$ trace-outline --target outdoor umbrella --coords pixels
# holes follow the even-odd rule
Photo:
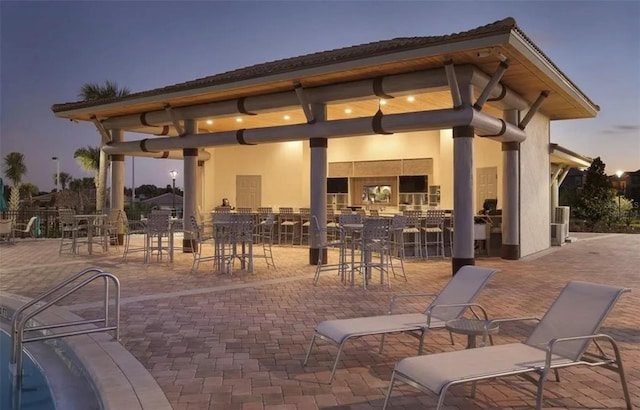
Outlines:
[[[7,210],[8,206],[8,205],[4,197],[4,183],[2,178],[0,178],[0,212],[3,212]]]

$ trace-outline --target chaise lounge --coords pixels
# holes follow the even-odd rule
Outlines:
[[[463,266],[442,290],[439,294],[418,294],[396,295],[392,297],[389,315],[330,320],[319,323],[316,327],[303,366],[307,363],[317,338],[338,346],[338,352],[330,375],[329,384],[333,380],[341,353],[346,343],[353,338],[374,335],[382,335],[380,346],[380,353],[383,348],[385,335],[390,333],[407,332],[419,338],[418,354],[422,354],[425,334],[430,329],[445,328],[445,321],[462,317],[469,307],[475,316],[474,307],[482,311],[486,320],[486,313],[481,306],[473,302],[492,276],[499,270],[474,266]],[[424,313],[393,314],[394,300],[406,296],[430,296],[435,298]]]
[[[524,343],[515,343],[401,359],[395,366],[383,407],[387,407],[395,382],[402,381],[425,392],[432,392],[439,395],[437,409],[441,408],[446,393],[449,387],[459,384],[520,374],[537,385],[536,409],[542,409],[543,390],[549,371],[554,369],[558,381],[557,369],[575,365],[600,366],[616,371],[620,377],[627,408],[633,409],[618,347],[612,337],[597,332],[620,296],[630,289],[582,282],[569,282]],[[489,329],[492,324],[516,320],[527,320],[536,318],[519,318],[488,321],[484,329]],[[598,342],[607,342],[611,347],[614,358],[607,356]],[[597,354],[585,351],[592,340],[597,350]],[[529,375],[532,371],[540,376],[537,380]]]

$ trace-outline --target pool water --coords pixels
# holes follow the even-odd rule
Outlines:
[[[43,373],[41,368],[36,364],[28,354],[23,354],[23,386],[20,410],[55,410],[55,405],[53,400],[52,393],[46,378]],[[11,339],[9,335],[3,331],[0,331],[0,409],[12,409],[12,376],[9,369],[9,365],[11,354]]]

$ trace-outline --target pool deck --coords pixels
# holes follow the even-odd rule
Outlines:
[[[177,253],[174,263],[158,262],[143,265],[141,253],[121,264],[121,250],[111,249],[108,253],[96,252],[90,257],[83,249],[80,256],[58,255],[58,240],[16,240],[16,245],[0,244],[0,290],[30,298],[86,267],[98,266],[118,276],[122,285],[121,344],[149,371],[174,409],[306,410],[311,409],[381,409],[395,361],[416,354],[417,340],[404,335],[388,337],[383,354],[378,354],[378,337],[365,337],[346,344],[333,384],[327,383],[337,348],[321,343],[306,367],[301,366],[315,325],[321,320],[385,314],[393,293],[438,292],[451,277],[451,259],[406,262],[408,282],[392,277],[392,289],[374,284],[367,290],[342,284],[334,273],[324,273],[317,287],[312,286],[314,267],[307,265],[308,249],[301,247],[275,246],[273,251],[278,270],[268,269],[263,260],[256,260],[254,275],[238,270],[232,275],[207,272],[210,263],[201,265],[198,274],[190,274],[192,255]],[[495,258],[477,259],[475,264],[500,269],[478,298],[493,317],[541,316],[568,280],[580,280],[629,287],[632,291],[623,295],[601,329],[619,342],[634,407],[640,408],[640,235],[572,234],[579,240],[515,262]],[[545,386],[545,409],[623,409],[625,404],[617,374],[603,369],[578,366],[561,371],[561,382],[548,381]],[[445,400],[445,409],[523,409],[535,406],[535,386],[521,379],[513,377],[479,383],[475,400],[468,397],[469,387],[452,387]],[[61,302],[62,309],[85,318],[94,317],[99,311],[100,290],[96,286],[73,295]],[[406,385],[397,384],[389,408],[398,409],[435,408],[437,396],[422,393]],[[425,352],[429,353],[463,349],[467,337],[455,334],[455,345],[451,346],[447,331],[432,331],[426,336]],[[494,338],[496,344],[525,339],[529,326],[503,326]]]

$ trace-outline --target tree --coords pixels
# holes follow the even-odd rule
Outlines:
[[[62,190],[66,189],[67,186],[72,179],[71,175],[68,173],[64,172],[60,172],[59,179],[60,177],[60,185]],[[54,184],[58,185],[57,177],[57,173],[53,175]]]
[[[104,84],[92,83],[86,83],[82,85],[78,97],[85,101],[99,100],[125,96],[130,94],[130,90],[125,87],[120,87],[114,82],[107,80]],[[96,165],[95,169],[96,173],[95,179],[96,181],[96,208],[101,210],[104,206],[105,198],[105,189],[106,173],[109,166],[108,160],[106,155],[102,153],[103,165],[100,169],[100,157],[101,151],[98,147]]]
[[[612,189],[612,185],[608,177],[605,173],[605,165],[599,157],[594,159],[591,165],[587,170],[585,184],[577,199],[576,216],[585,220],[588,227],[592,229],[602,224],[608,225],[615,220],[616,216],[617,210],[614,200],[614,193]]]
[[[32,197],[38,195],[39,191],[39,188],[35,185],[31,183],[25,183],[21,184],[19,189],[20,195],[21,198],[25,198],[29,200],[30,202]]]
[[[87,146],[82,148],[77,149],[74,153],[74,157],[83,170],[94,173],[94,182],[97,187],[99,184],[98,173],[99,169],[100,155],[100,148],[96,147]]]
[[[78,95],[83,101],[97,100],[118,97],[122,97],[130,94],[130,90],[125,87],[120,87],[114,82],[107,80],[103,85],[96,83],[87,83],[83,84]]]
[[[17,152],[11,152],[4,157],[5,172],[5,176],[12,182],[12,186],[9,201],[9,210],[13,211],[17,211],[20,197],[19,188],[22,178],[27,172],[27,168],[24,162],[24,154]]]

